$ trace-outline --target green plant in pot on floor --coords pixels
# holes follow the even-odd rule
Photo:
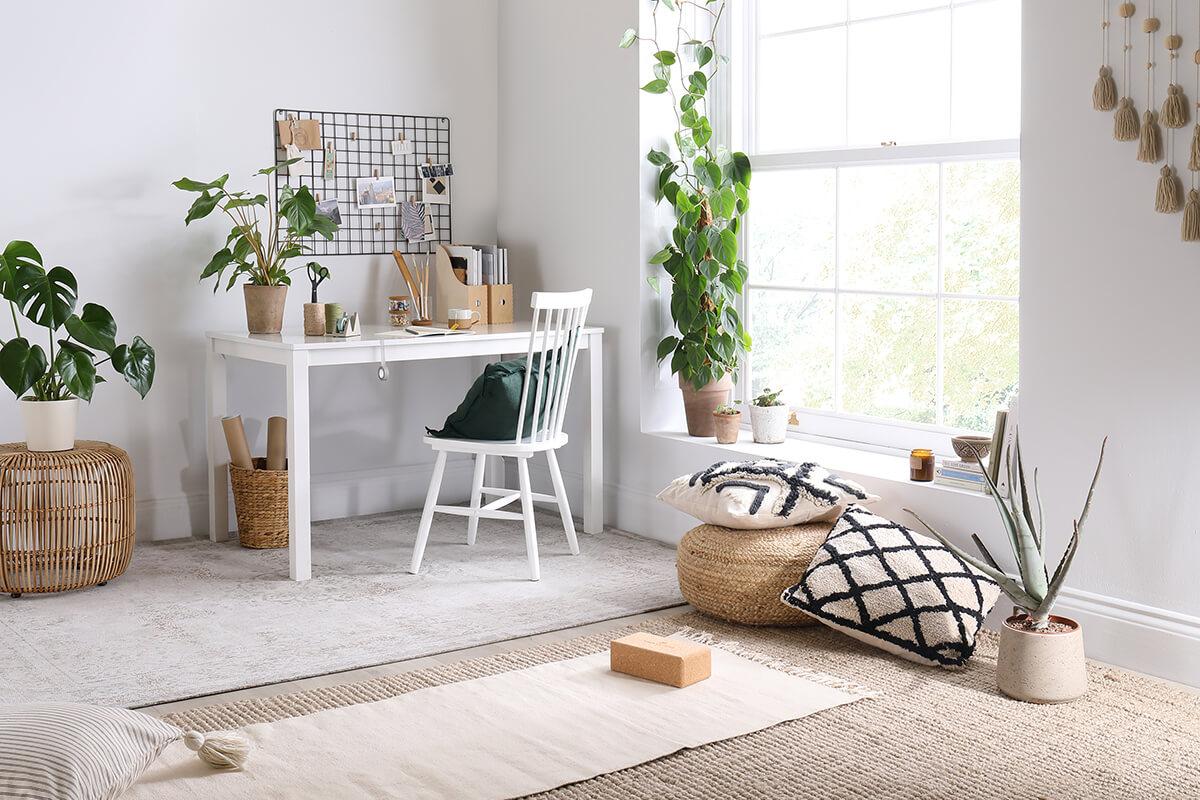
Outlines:
[[[657,344],[657,359],[668,359],[682,391],[689,433],[694,436],[714,436],[714,408],[728,402],[741,357],[751,346],[751,338],[745,329],[736,306],[748,276],[748,266],[738,257],[743,218],[748,209],[751,166],[747,155],[715,146],[708,111],[710,85],[726,58],[716,53],[714,36],[726,6],[724,2],[681,0],[653,0],[654,30],[644,37],[631,28],[624,33],[619,46],[627,48],[639,40],[650,45],[653,56],[652,76],[641,91],[669,98],[674,115],[673,147],[651,149],[645,158],[656,168],[656,201],[667,200],[675,217],[669,240],[649,261],[661,265],[671,279],[671,314],[676,330]],[[671,12],[668,37],[674,49],[664,48],[658,41],[658,15],[663,10]],[[693,18],[705,32],[688,33]]]
[[[9,305],[14,331],[13,337],[0,342],[0,379],[17,395],[25,428],[27,447],[35,451],[57,451],[73,449],[79,400],[91,401],[96,385],[105,380],[96,370],[107,362],[143,399],[154,383],[155,351],[141,336],[136,336],[127,344],[116,344],[117,326],[110,312],[102,306],[87,302],[76,315],[77,281],[72,272],[61,265],[45,270],[40,252],[28,241],[11,241],[0,256],[0,293]],[[29,325],[44,329],[44,334],[35,336]]]
[[[281,330],[287,290],[291,282],[290,273],[305,266],[287,270],[286,262],[311,250],[302,240],[317,235],[331,240],[339,226],[332,219],[317,212],[315,200],[308,187],[283,186],[276,204],[268,195],[240,191],[230,192],[225,186],[230,175],[225,174],[215,180],[206,182],[183,177],[172,184],[180,190],[199,194],[185,216],[185,224],[207,217],[215,210],[221,211],[233,224],[222,248],[215,253],[201,273],[200,280],[215,278],[214,294],[224,281],[226,291],[231,290],[241,276],[246,278],[243,288],[249,332],[253,334],[277,334]],[[278,169],[291,165],[302,159],[293,159],[274,166],[258,170],[257,174],[267,178]]]
[[[1073,531],[1064,553],[1052,574],[1047,570],[1045,529],[1036,468],[1031,482],[1027,484],[1018,437],[1007,460],[1010,494],[1007,500],[1000,494],[987,469],[982,469],[998,509],[1017,566],[1016,577],[1008,575],[977,535],[971,535],[982,557],[972,556],[953,544],[913,512],[906,508],[931,534],[961,558],[996,581],[1020,611],[1009,617],[1002,626],[997,671],[998,686],[1002,692],[1017,699],[1042,703],[1065,702],[1081,697],[1088,689],[1081,625],[1076,621],[1052,613],[1081,538],[1102,467],[1107,438],[1102,443],[1098,462],[1080,515],[1073,523]]]

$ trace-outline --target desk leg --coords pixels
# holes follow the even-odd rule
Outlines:
[[[584,450],[585,471],[583,513],[583,526],[585,533],[601,533],[604,524],[603,513],[603,375],[602,334],[594,333],[589,335],[588,349],[589,363],[589,393],[588,416],[589,432]]]
[[[227,540],[229,534],[228,481],[227,461],[223,455],[226,451],[221,418],[227,415],[227,369],[225,357],[214,352],[212,341],[208,341],[208,348],[206,356],[206,435],[208,467],[209,509],[209,539],[214,542]]]
[[[291,579],[297,581],[308,580],[311,576],[311,545],[310,450],[309,424],[310,418],[309,393],[308,356],[306,351],[296,351],[286,369],[287,375],[288,463],[289,471],[288,494],[289,528],[289,569]]]

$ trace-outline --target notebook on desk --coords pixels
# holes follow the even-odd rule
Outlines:
[[[421,337],[454,335],[475,334],[473,330],[466,328],[452,329],[445,325],[434,325],[430,326],[408,326],[401,330],[387,331],[377,334],[381,338],[400,338]]]

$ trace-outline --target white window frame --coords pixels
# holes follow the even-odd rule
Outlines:
[[[757,90],[754,75],[757,65],[757,0],[740,0],[740,13],[731,14],[731,44],[734,49],[732,76],[724,87],[730,96],[728,134],[733,145],[749,154],[755,173],[786,170],[910,164],[938,164],[940,194],[943,165],[957,161],[1008,160],[1020,158],[1019,138],[910,144],[883,143],[872,147],[830,147],[791,152],[758,152],[756,146],[755,113]],[[948,437],[969,431],[942,424],[918,423],[837,411],[795,408],[799,425],[790,427],[792,431],[875,447],[906,449],[933,444],[942,451],[948,450]],[[835,268],[835,286],[826,288],[798,287],[779,283],[757,284],[752,275],[742,296],[740,310],[748,330],[753,330],[753,310],[748,299],[753,288],[831,294],[836,304],[840,295],[915,297],[936,300],[936,360],[938,377],[935,400],[937,419],[943,418],[943,338],[942,299],[999,300],[1018,303],[1020,297],[943,292],[943,203],[939,195],[936,289],[930,292],[850,290],[840,287],[840,269]],[[834,409],[840,408],[840,345],[838,316],[835,312],[834,349]],[[739,388],[739,401],[748,404],[753,366],[753,352],[745,356]],[[744,258],[747,244],[753,241],[753,184],[750,211],[742,243]],[[851,21],[849,25],[929,11],[924,9]],[[991,0],[958,0],[950,5],[952,10]],[[835,230],[835,260],[840,256],[840,230]],[[818,30],[843,25],[839,23],[798,30]],[[841,228],[840,207],[834,223]],[[771,36],[796,33],[788,30]]]

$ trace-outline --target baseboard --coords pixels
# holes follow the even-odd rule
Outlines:
[[[428,488],[432,464],[418,464],[312,476],[312,519],[321,520],[364,515],[421,506]],[[137,503],[137,541],[159,541],[208,535],[208,496],[206,492],[172,497],[142,500]],[[458,502],[465,498],[468,492],[471,467],[470,460],[458,459],[447,462],[443,498],[448,502]],[[232,497],[230,530],[236,527],[232,517]]]
[[[1065,587],[1056,606],[1061,613],[1078,621],[1084,626],[1086,648],[1089,658],[1188,685],[1200,687],[1200,618],[1095,593]],[[642,489],[605,483],[606,520],[610,526],[675,545],[695,520],[672,510]],[[582,496],[583,475],[563,470],[564,482],[574,508]],[[531,469],[535,483],[550,484],[547,468],[535,464]],[[1006,600],[1002,597],[997,609],[989,620],[989,627],[996,627],[1003,618]]]

